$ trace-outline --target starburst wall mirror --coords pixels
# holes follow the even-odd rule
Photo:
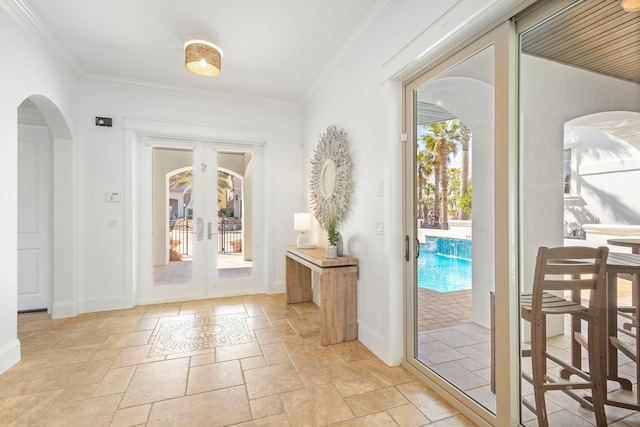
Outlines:
[[[311,175],[311,204],[315,217],[324,229],[326,225],[326,220],[329,215],[334,215],[339,224],[345,217],[348,207],[349,196],[352,188],[351,179],[351,161],[348,148],[347,134],[344,130],[338,129],[334,124],[327,128],[325,133],[321,134],[314,156],[311,161],[312,166]]]

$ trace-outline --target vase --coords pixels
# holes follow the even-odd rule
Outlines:
[[[339,232],[338,234],[338,240],[336,245],[337,251],[337,257],[342,257],[343,255],[343,239],[341,234]]]
[[[328,259],[333,259],[337,258],[337,247],[334,245],[327,245],[325,253],[325,257]]]

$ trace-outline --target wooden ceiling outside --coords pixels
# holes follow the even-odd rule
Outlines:
[[[619,0],[585,0],[565,11],[535,27],[524,34],[522,40],[522,52],[621,79],[640,83],[640,12],[626,12],[621,8]]]

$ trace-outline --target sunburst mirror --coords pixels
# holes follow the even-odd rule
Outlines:
[[[322,227],[325,228],[325,222],[329,214],[334,214],[338,223],[343,219],[347,211],[349,196],[352,188],[351,183],[351,163],[346,132],[332,125],[327,128],[326,132],[320,135],[319,142],[312,160],[311,181],[311,204],[316,218]]]

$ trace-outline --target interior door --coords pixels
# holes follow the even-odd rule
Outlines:
[[[18,146],[18,217],[17,228],[18,298],[18,311],[46,309],[50,309],[51,259],[51,234],[52,178],[51,143],[48,128],[43,126],[20,126]]]

